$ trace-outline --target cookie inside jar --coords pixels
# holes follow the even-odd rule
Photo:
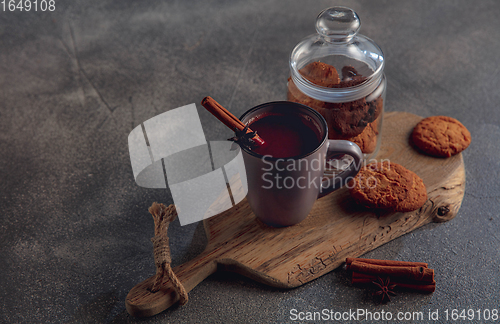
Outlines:
[[[329,102],[316,99],[307,95],[298,89],[291,77],[288,80],[288,87],[287,100],[300,103],[308,106],[316,110],[326,119],[329,129],[329,138],[349,140],[357,144],[364,154],[371,154],[375,152],[377,148],[377,142],[380,131],[381,122],[380,121],[384,104],[384,89],[380,89],[362,98],[351,101],[341,102]],[[308,81],[313,84],[322,87],[334,89],[355,87],[363,84],[368,78],[351,65],[346,65],[342,67],[339,74],[335,67],[324,62],[314,61],[299,70],[300,74]]]
[[[379,46],[370,39],[358,33],[360,26],[360,19],[353,10],[345,7],[334,7],[323,10],[316,19],[316,34],[307,37],[297,44],[291,53],[290,60],[290,75],[287,88],[287,100],[300,103],[317,110],[325,119],[328,125],[328,135],[330,139],[348,140],[357,144],[365,155],[365,160],[370,159],[376,155],[380,146],[381,131],[384,106],[386,82],[384,71],[385,62],[383,53]]]

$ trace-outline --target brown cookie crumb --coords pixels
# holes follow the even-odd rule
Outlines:
[[[469,145],[471,141],[471,134],[464,125],[457,120],[453,118],[445,116],[432,116],[424,119],[417,124],[411,135],[411,139],[414,145],[426,154],[437,157],[450,157],[459,153],[466,149]]]
[[[362,168],[354,180],[349,183],[349,191],[356,201],[365,206],[370,208],[374,208],[397,212],[407,212],[415,210],[421,207],[427,201],[427,191],[422,179],[413,172],[398,164],[385,161],[386,162],[372,163]]]

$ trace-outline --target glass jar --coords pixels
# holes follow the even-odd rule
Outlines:
[[[326,119],[329,129],[329,138],[350,140],[358,145],[364,154],[366,160],[376,156],[380,145],[381,131],[385,97],[386,83],[384,72],[384,59],[382,51],[379,46],[370,39],[357,33],[360,27],[360,19],[353,10],[345,7],[332,7],[321,12],[316,19],[316,27],[317,33],[302,40],[293,50],[290,57],[290,66],[291,74],[288,80],[287,100],[304,104],[316,110]]]

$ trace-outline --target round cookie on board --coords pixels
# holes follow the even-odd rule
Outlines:
[[[349,185],[350,194],[361,204],[369,208],[373,208],[382,209],[395,212],[407,212],[415,210],[421,207],[427,201],[427,191],[422,179],[413,172],[398,164],[386,161],[382,162],[369,164],[360,170],[358,174]]]
[[[459,153],[466,149],[469,145],[471,141],[471,134],[464,125],[457,120],[453,118],[445,116],[434,116],[423,119],[416,125],[411,135],[411,140],[414,145],[423,152],[429,155],[437,157],[450,157]]]

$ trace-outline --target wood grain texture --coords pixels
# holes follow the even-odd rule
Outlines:
[[[188,292],[209,275],[220,269],[237,272],[263,283],[276,287],[293,288],[315,279],[340,266],[347,257],[357,257],[404,234],[431,222],[445,222],[455,217],[461,205],[465,188],[465,170],[461,154],[445,159],[423,155],[410,146],[408,141],[413,127],[423,118],[409,113],[394,112],[385,114],[383,122],[382,146],[376,160],[388,159],[411,170],[422,178],[427,188],[428,200],[419,210],[406,213],[394,213],[369,210],[356,204],[345,187],[318,200],[307,218],[299,224],[284,228],[270,228],[255,218],[246,200],[227,211],[204,221],[208,242],[205,251],[193,260],[173,269]],[[126,298],[126,308],[132,316],[153,316],[174,304],[179,299],[167,281],[161,290],[153,294],[147,290],[154,277],[134,286]]]

